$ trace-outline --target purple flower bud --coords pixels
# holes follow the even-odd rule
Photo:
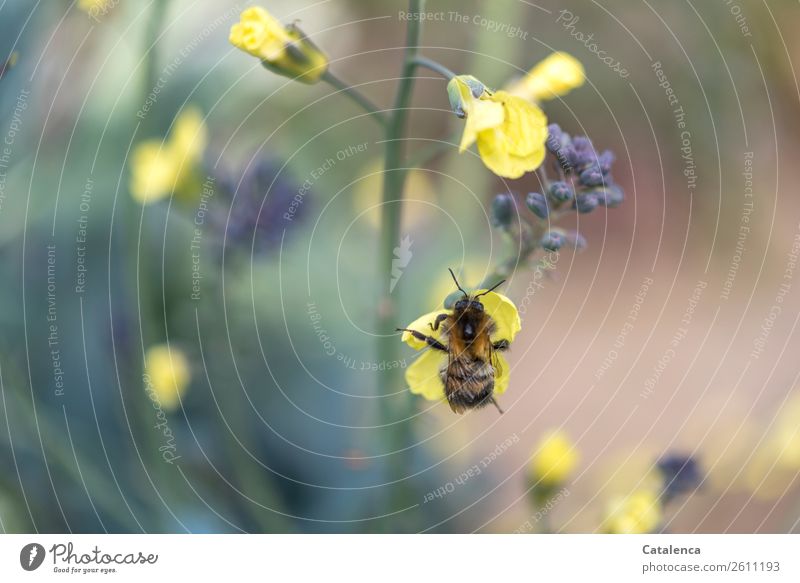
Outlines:
[[[573,247],[578,250],[582,250],[586,248],[587,244],[586,239],[582,235],[575,231],[570,231],[565,234],[566,244]]]
[[[545,251],[558,251],[566,242],[565,236],[560,231],[547,231],[540,241],[540,244]]]
[[[553,200],[560,203],[571,200],[573,198],[574,194],[572,187],[567,182],[557,181],[550,184],[548,193]]]
[[[592,165],[582,171],[579,178],[581,183],[585,186],[590,187],[600,186],[604,184],[605,178],[603,173],[598,165]]]
[[[526,203],[529,209],[537,216],[542,219],[547,219],[549,215],[549,208],[546,197],[543,194],[535,192],[530,192],[526,198]]]
[[[680,495],[692,492],[701,485],[703,478],[701,467],[697,459],[686,455],[670,454],[658,461],[657,467],[663,477],[663,496],[665,500],[670,500]]]
[[[594,210],[599,204],[598,198],[594,192],[590,192],[576,196],[573,206],[580,214],[588,213]]]
[[[576,156],[575,165],[580,167],[597,162],[597,155],[590,139],[585,136],[577,136],[572,139],[572,146],[574,147]]]
[[[621,188],[615,184],[611,184],[604,188],[595,190],[591,192],[598,197],[598,203],[609,208],[615,208],[621,205],[624,199],[624,194]]]
[[[515,211],[515,204],[513,196],[508,193],[502,193],[495,196],[491,205],[491,220],[494,227],[506,228],[511,224]]]
[[[613,152],[609,150],[605,150],[599,157],[598,164],[600,168],[604,175],[607,175],[611,170],[613,164],[616,158]]]
[[[556,157],[560,165],[565,171],[569,171],[574,164],[574,153],[571,142],[571,138],[567,133],[563,132],[557,124],[551,124],[548,128],[548,137],[545,144],[548,151]]]

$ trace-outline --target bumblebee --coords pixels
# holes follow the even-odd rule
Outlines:
[[[484,307],[479,298],[503,284],[505,279],[480,294],[470,295],[460,285],[453,271],[449,269],[456,286],[463,295],[462,299],[457,300],[451,312],[440,314],[433,323],[429,324],[433,331],[441,330],[446,343],[416,330],[398,328],[397,331],[406,331],[435,350],[448,353],[446,364],[440,370],[440,376],[445,388],[445,395],[452,410],[456,413],[462,414],[468,410],[483,407],[490,403],[503,413],[493,395],[495,379],[500,364],[494,353],[509,349],[508,340],[491,341],[497,326],[492,317],[485,313]]]

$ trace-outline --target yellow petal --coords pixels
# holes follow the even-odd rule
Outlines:
[[[424,352],[406,369],[405,376],[410,392],[420,395],[428,400],[440,400],[445,398],[444,387],[440,375],[440,368],[446,364],[446,355],[440,351],[428,350]]]
[[[422,316],[411,323],[405,328],[418,331],[425,335],[435,337],[437,340],[441,340],[442,327],[435,331],[431,327],[439,314],[449,314],[450,310],[440,310],[428,313]],[[416,350],[420,350],[426,347],[427,343],[417,339],[408,332],[402,332],[401,340]]]
[[[197,107],[189,106],[182,111],[175,121],[170,138],[170,146],[177,157],[181,159],[186,163],[199,160],[207,144],[207,131],[203,119],[203,115]]]
[[[229,41],[238,48],[256,57],[270,61],[280,58],[285,51],[286,44],[291,40],[284,26],[268,12],[260,7],[252,7],[242,12],[240,22],[233,25],[230,32]]]
[[[406,369],[405,378],[411,393],[420,395],[428,400],[440,400],[445,398],[445,388],[440,376],[442,367],[446,366],[447,357],[444,353],[434,350],[426,350]],[[506,359],[500,353],[494,353],[494,364],[496,368],[494,394],[501,395],[508,389],[510,378],[510,367]]]
[[[471,144],[475,142],[478,133],[484,131],[500,126],[504,122],[505,112],[503,106],[495,102],[482,99],[480,100],[474,100],[468,109],[464,130],[459,148],[460,153],[466,150]]]
[[[508,389],[510,378],[510,367],[507,361],[503,355],[497,352],[493,353],[494,360],[493,364],[495,367],[495,378],[494,395],[502,395]]]
[[[505,91],[498,91],[489,98],[503,106],[505,113],[503,123],[498,127],[480,132],[477,136],[478,151],[487,167],[500,176],[511,178],[519,178],[526,172],[534,170],[540,166],[546,155],[545,143],[548,134],[546,117],[539,107]]]
[[[640,490],[626,497],[618,497],[612,500],[608,506],[605,523],[605,530],[611,533],[622,534],[643,534],[655,531],[661,522],[662,514],[661,506],[657,494],[646,490]]]
[[[513,92],[525,98],[536,101],[552,99],[564,95],[570,91],[583,85],[585,81],[585,69],[579,61],[567,53],[561,52],[555,52],[532,68],[524,78],[514,87]]]
[[[496,331],[492,338],[493,341],[504,340],[513,341],[515,336],[521,329],[521,320],[517,309],[515,305],[509,298],[502,294],[495,292],[491,292],[479,298],[484,307],[485,313],[492,317],[496,324]],[[486,290],[477,290],[476,294],[482,293]]]

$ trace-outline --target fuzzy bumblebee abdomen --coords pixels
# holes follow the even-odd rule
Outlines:
[[[453,360],[439,372],[445,387],[445,394],[452,411],[462,413],[469,409],[482,407],[490,403],[494,387],[495,375],[495,368],[488,362],[461,357]]]

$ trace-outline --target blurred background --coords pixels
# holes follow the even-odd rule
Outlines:
[[[383,134],[356,106],[325,84],[305,85],[274,75],[228,43],[228,31],[248,4],[206,0],[10,1],[0,4],[0,244],[0,525],[4,532],[606,532],[611,519],[674,467],[649,530],[673,532],[800,532],[800,401],[798,343],[800,226],[797,57],[800,8],[795,1],[687,3],[607,1],[541,2],[428,0],[427,10],[443,16],[425,23],[421,51],[452,69],[500,88],[555,50],[571,53],[587,68],[585,86],[543,106],[549,120],[616,153],[615,178],[627,194],[623,206],[566,218],[563,225],[584,235],[586,249],[560,251],[555,269],[542,273],[520,266],[505,292],[519,305],[524,325],[508,356],[512,369],[502,417],[492,408],[458,417],[445,403],[426,401],[386,382],[387,367],[402,370],[418,356],[404,345],[396,363],[381,363],[376,351],[378,299],[390,273],[378,272]],[[456,152],[462,122],[451,114],[442,78],[420,69],[406,145],[409,166],[435,139],[455,142],[410,173],[401,229],[411,255],[394,288],[399,326],[438,306],[451,289],[447,266],[473,286],[511,251],[489,220],[490,201],[497,192],[536,190],[536,176],[506,182],[490,173],[473,152]],[[281,22],[295,22],[329,55],[332,70],[385,108],[392,103],[405,47],[405,2],[270,0],[264,4]],[[182,120],[192,120],[198,171],[184,191],[146,205],[136,198],[135,176],[144,144],[179,144]],[[554,431],[568,444],[569,473],[543,498],[534,473]]]

